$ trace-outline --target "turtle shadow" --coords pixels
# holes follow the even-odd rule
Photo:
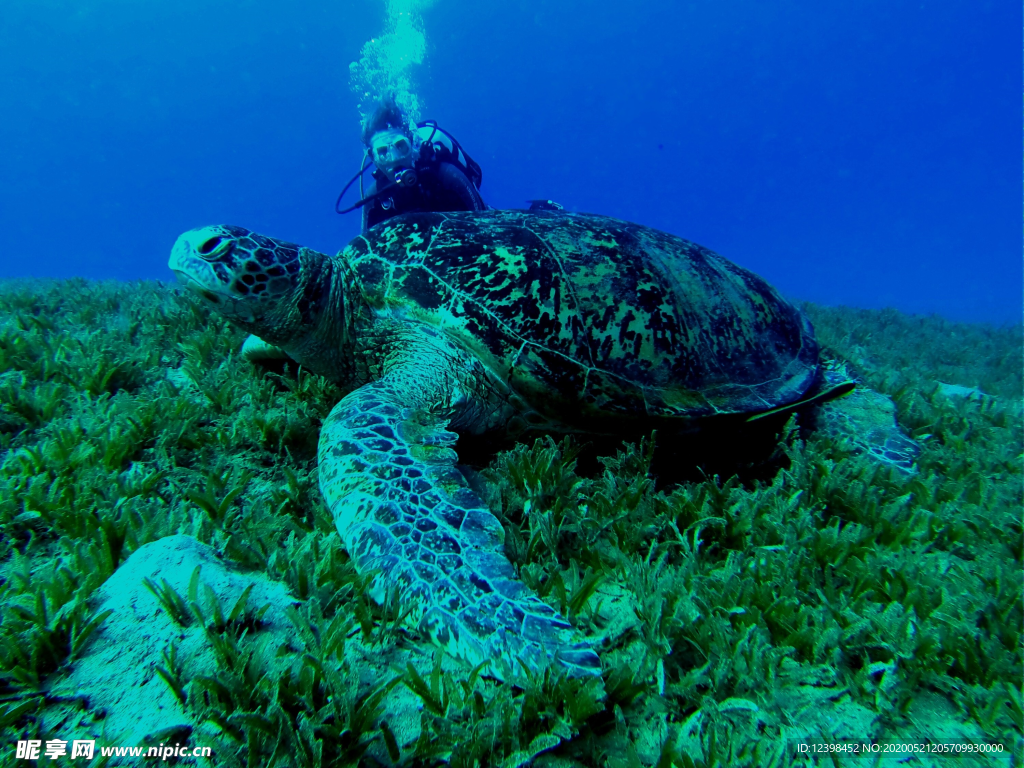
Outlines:
[[[582,477],[596,477],[606,470],[601,460],[628,449],[638,450],[641,440],[653,437],[655,446],[649,472],[658,490],[690,482],[701,482],[717,475],[723,479],[735,476],[744,484],[768,481],[791,463],[781,447],[780,440],[790,413],[783,413],[749,423],[745,415],[715,417],[701,420],[699,424],[682,427],[662,420],[636,420],[613,431],[596,434],[588,432],[571,433],[579,451],[576,457],[576,474]],[[528,444],[549,434],[559,440],[565,433],[539,433],[512,437],[501,434],[461,435],[456,446],[460,467],[467,477],[487,467],[498,454],[524,442]]]
[[[750,422],[746,413],[707,417],[691,422],[651,418],[633,418],[601,423],[602,433],[583,429],[561,432],[537,432],[515,435],[499,431],[477,435],[460,432],[456,446],[459,468],[472,488],[480,494],[478,473],[489,466],[499,453],[550,435],[558,439],[570,433],[579,449],[576,459],[576,473],[582,477],[596,477],[606,470],[602,458],[612,457],[632,444],[635,450],[642,440],[654,437],[655,449],[650,468],[656,491],[686,483],[701,482],[716,476],[725,479],[735,476],[745,485],[769,481],[790,463],[780,444],[782,433],[792,412],[786,411]],[[264,372],[295,381],[299,367],[293,360],[260,360],[259,366]],[[813,408],[796,410],[801,433],[814,429]]]

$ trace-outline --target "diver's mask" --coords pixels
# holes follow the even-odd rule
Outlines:
[[[407,134],[395,129],[390,129],[375,133],[370,142],[370,156],[376,166],[393,182],[402,186],[415,186],[417,179],[413,167],[418,157],[418,151]]]

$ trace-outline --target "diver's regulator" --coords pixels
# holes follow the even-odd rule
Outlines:
[[[397,170],[394,174],[394,183],[399,186],[409,188],[416,186],[418,179],[416,172],[410,168]]]

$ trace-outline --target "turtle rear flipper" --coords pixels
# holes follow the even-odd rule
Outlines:
[[[377,381],[363,386],[342,399],[326,419],[320,436],[319,459],[320,486],[338,530],[359,571],[378,570],[375,596],[397,587],[412,609],[411,618],[432,641],[474,665],[489,660],[492,673],[503,676],[501,666],[517,675],[520,665],[536,670],[553,661],[575,675],[600,674],[600,658],[566,620],[519,582],[503,550],[504,533],[501,525],[470,488],[455,465],[455,434],[447,430],[449,406],[434,402],[423,408],[423,391],[450,388],[453,376],[431,375],[432,366],[420,360],[413,366],[398,367]],[[449,404],[460,397],[449,390],[442,399]]]
[[[920,446],[902,431],[895,419],[895,406],[890,398],[859,385],[855,391],[843,398],[821,405],[814,416],[816,428],[824,434],[840,440],[846,440],[856,454],[865,454],[882,463],[893,467],[903,474],[915,474],[917,470],[915,462],[920,453]]]
[[[844,441],[852,448],[854,453],[866,455],[878,462],[892,467],[904,475],[911,475],[917,473],[916,460],[920,453],[920,446],[903,431],[896,421],[896,406],[890,398],[858,383],[851,392],[840,398],[828,401],[815,408],[813,414],[814,428],[834,439]],[[846,370],[838,367],[826,367],[823,373],[826,384],[835,384],[847,377]]]

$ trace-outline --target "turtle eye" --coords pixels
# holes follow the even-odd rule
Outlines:
[[[198,249],[200,254],[207,255],[213,251],[224,239],[219,236],[208,239]]]
[[[215,236],[205,241],[196,249],[201,257],[209,261],[220,256],[230,253],[234,246],[230,238],[225,238],[216,233]]]
[[[232,243],[230,239],[218,235],[208,239],[198,246],[197,250],[200,256],[206,259],[218,256],[232,249]]]

